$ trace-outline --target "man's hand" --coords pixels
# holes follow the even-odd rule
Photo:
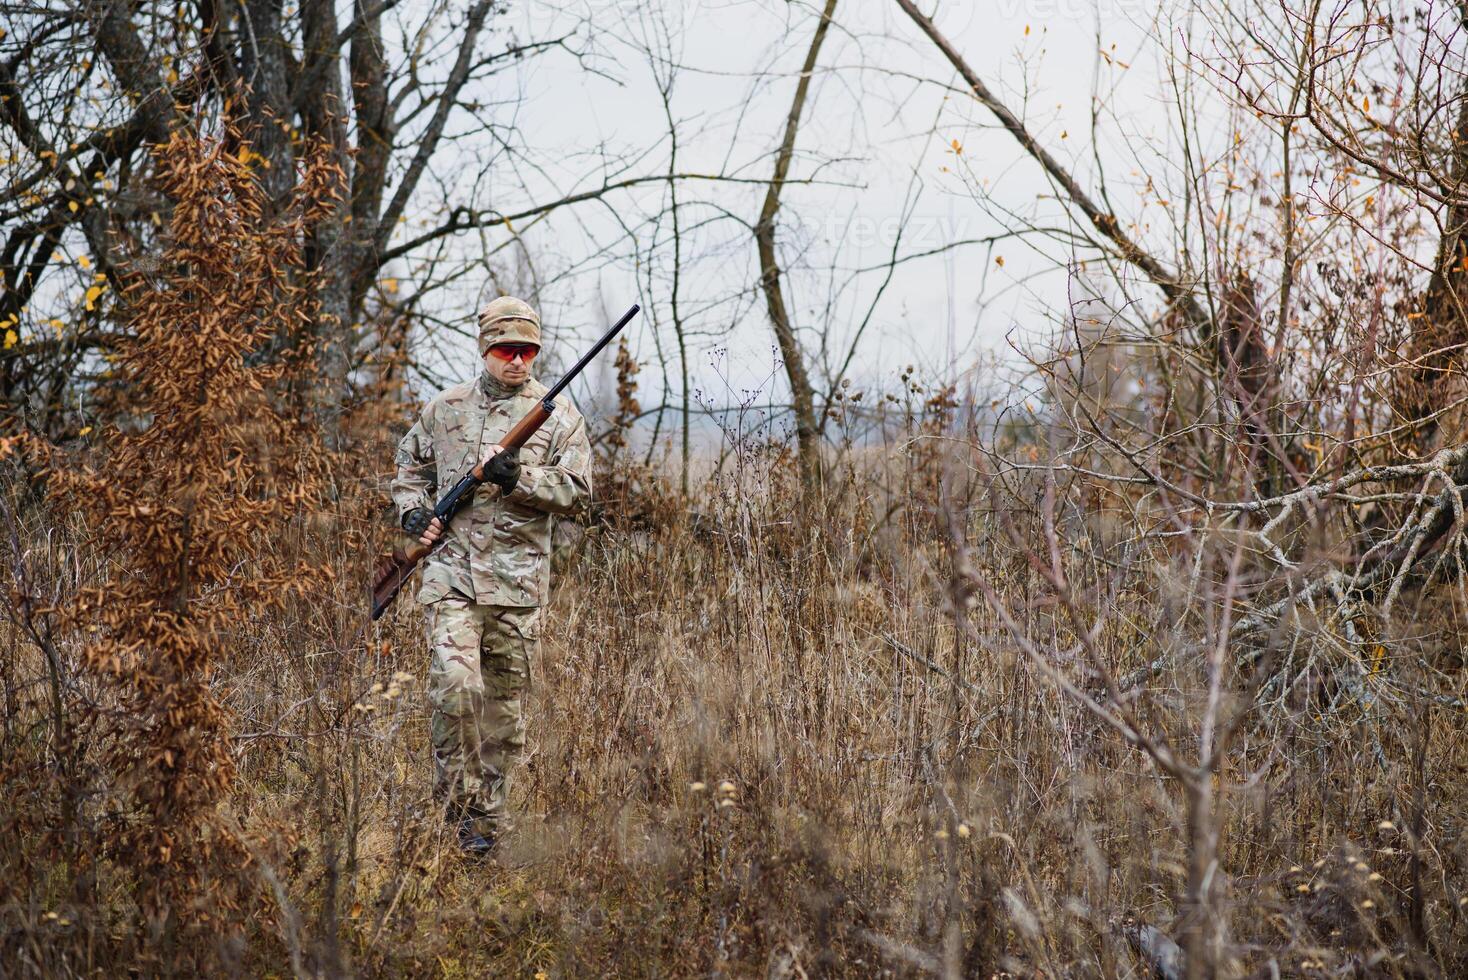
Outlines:
[[[410,534],[419,536],[419,543],[426,547],[430,547],[442,535],[443,525],[439,519],[433,516],[431,511],[423,507],[418,507],[410,510],[403,516],[402,523],[404,530]]]
[[[519,481],[520,469],[518,450],[506,451],[499,445],[491,446],[491,454],[484,462],[483,470],[485,481],[500,487],[505,494],[513,491]]]
[[[419,539],[419,543],[426,547],[431,547],[441,536],[444,528],[442,523],[439,518],[434,517],[431,521]]]

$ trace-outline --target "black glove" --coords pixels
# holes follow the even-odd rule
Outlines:
[[[404,530],[413,536],[419,536],[428,528],[433,516],[432,512],[424,507],[417,507],[410,510],[403,515],[401,523]]]
[[[505,494],[513,491],[519,481],[520,469],[518,450],[501,451],[489,460],[483,469],[485,481],[500,487]]]

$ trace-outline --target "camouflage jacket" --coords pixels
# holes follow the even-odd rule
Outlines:
[[[427,605],[454,589],[482,604],[537,607],[547,601],[553,515],[571,513],[590,497],[591,453],[584,420],[568,396],[558,395],[555,412],[521,450],[519,483],[509,494],[488,483],[479,489],[469,507],[459,513],[446,532],[447,538],[425,561],[417,600]],[[397,470],[391,489],[400,520],[413,507],[433,507],[439,496],[489,452],[525,413],[546,395],[548,389],[533,378],[516,389],[507,388],[483,372],[478,379],[450,387],[432,400],[399,444],[395,458]]]

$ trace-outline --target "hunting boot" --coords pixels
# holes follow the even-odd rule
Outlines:
[[[476,826],[477,822],[471,818],[466,818],[460,821],[456,832],[460,848],[465,853],[474,857],[486,857],[493,853],[497,845],[497,834],[492,830]]]
[[[496,824],[482,807],[467,802],[456,805],[448,805],[444,811],[445,820],[455,828],[456,838],[461,850],[466,854],[477,857],[486,857],[494,851],[498,842],[498,834]]]

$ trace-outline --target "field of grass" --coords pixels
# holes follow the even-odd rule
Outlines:
[[[1061,561],[1082,616],[1108,608],[1090,667],[1032,546],[1045,538],[1034,495],[937,480],[862,452],[838,461],[822,494],[802,497],[787,455],[753,453],[683,501],[652,474],[618,485],[590,524],[565,534],[528,705],[529,755],[512,788],[518,820],[495,863],[465,860],[430,796],[423,618],[408,596],[363,636],[365,552],[377,532],[381,501],[365,490],[268,543],[326,564],[317,591],[220,637],[212,688],[226,707],[237,773],[206,834],[229,834],[244,857],[210,864],[166,915],[141,911],[139,871],[108,854],[118,815],[97,755],[118,730],[107,718],[108,691],[80,663],[76,638],[54,637],[55,670],[13,613],[3,637],[5,824],[0,852],[0,956],[6,975],[483,976],[1182,976],[1168,951],[1189,927],[1188,875],[1197,835],[1180,782],[1056,686],[1054,668],[1087,689],[1101,665],[1118,677],[1153,664],[1126,702],[1147,729],[1187,758],[1207,693],[1191,623],[1209,612],[1188,606],[1163,562],[1109,562],[1124,542],[1097,511],[1070,520]],[[1463,711],[1332,695],[1328,677],[1305,678],[1283,693],[1264,687],[1215,775],[1217,859],[1208,888],[1220,932],[1215,973],[1232,976],[1453,976],[1468,968]],[[91,574],[80,528],[43,534],[42,510],[14,485],[8,495],[32,596],[57,595]],[[52,725],[57,697],[66,711],[93,708],[58,746]],[[1027,642],[1052,653],[1051,671],[1023,650]],[[1243,699],[1240,671],[1225,696]]]

